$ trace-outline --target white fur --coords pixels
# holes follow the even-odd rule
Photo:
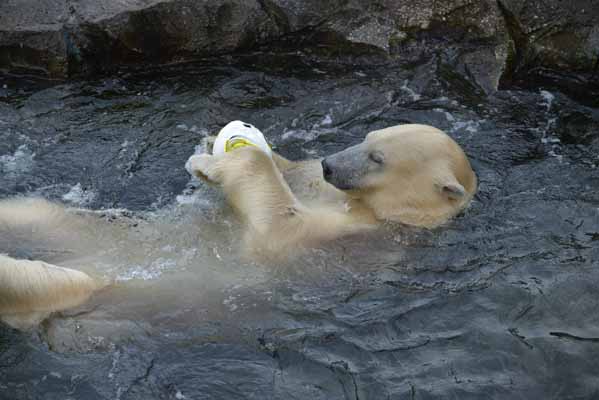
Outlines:
[[[17,329],[26,329],[38,323],[53,312],[76,306],[84,302],[98,287],[95,281],[83,272],[57,266],[41,261],[20,260],[4,255],[0,255],[0,319]],[[14,199],[0,202],[0,226],[4,232],[19,231],[31,234],[47,234],[67,216],[62,208],[40,199]]]
[[[253,147],[240,148],[228,153],[216,155],[204,154],[191,156],[186,167],[190,173],[222,187],[229,202],[244,219],[247,227],[246,244],[251,252],[264,252],[268,255],[283,255],[296,248],[371,229],[386,220],[424,227],[434,227],[446,221],[467,206],[476,190],[476,178],[462,149],[446,134],[435,128],[423,125],[401,125],[369,133],[358,151],[357,158],[363,159],[375,151],[385,155],[384,171],[375,173],[363,170],[362,187],[345,192],[324,181],[320,160],[291,162],[273,153],[272,158]]]

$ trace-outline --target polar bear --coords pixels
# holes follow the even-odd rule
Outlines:
[[[19,329],[26,329],[37,324],[54,312],[77,306],[87,300],[98,287],[97,283],[88,275],[80,271],[60,267],[40,261],[19,260],[0,254],[0,319],[12,327]]]
[[[242,147],[220,155],[203,154],[191,156],[187,164],[189,172],[207,181],[221,186],[230,204],[240,215],[246,224],[245,243],[249,252],[269,256],[283,255],[298,247],[314,246],[324,241],[373,229],[386,221],[428,228],[439,226],[457,214],[468,205],[477,189],[477,179],[464,152],[457,143],[442,131],[430,126],[417,124],[406,124],[370,132],[362,143],[320,160],[293,162],[273,153],[272,158],[255,146]]]
[[[0,254],[0,320],[18,329],[26,329],[36,325],[53,312],[73,307],[85,302],[100,285],[86,273],[72,269],[61,267],[44,262],[19,259]],[[64,234],[59,227],[68,225],[68,216],[64,209],[41,199],[13,199],[0,201],[0,240],[4,252],[6,247],[10,247],[10,242],[18,242],[31,241],[33,236],[49,238],[52,234],[59,235]]]
[[[342,236],[374,229],[384,221],[394,221],[405,224],[431,228],[442,224],[468,205],[477,188],[476,177],[464,152],[452,139],[440,130],[425,125],[403,125],[371,132],[362,143],[321,160],[292,162],[274,153],[270,156],[256,147],[242,147],[218,156],[203,154],[190,157],[189,168],[192,173],[222,187],[229,201],[246,222],[245,241],[248,250],[257,256],[285,256],[298,247],[313,246]],[[82,271],[57,266],[41,261],[33,261],[0,255],[0,319],[15,327],[23,329],[34,325],[53,312],[76,306],[84,302],[97,290],[105,286]],[[0,249],[7,252],[11,243],[20,243],[21,247],[32,248],[27,241],[36,242],[37,238],[55,238],[57,243],[86,241],[81,234],[90,221],[68,212],[63,208],[43,200],[16,199],[0,201]],[[92,245],[98,245],[95,232],[88,238]]]

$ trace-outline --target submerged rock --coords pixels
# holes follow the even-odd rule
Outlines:
[[[52,351],[61,353],[72,352],[102,352],[114,350],[117,345],[126,343],[148,335],[147,331],[148,327],[132,321],[124,320],[112,320],[68,318],[66,319],[54,319],[48,320],[44,327],[42,337]]]

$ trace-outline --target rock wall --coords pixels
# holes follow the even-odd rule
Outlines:
[[[41,75],[57,78],[108,72],[122,66],[172,63],[239,51],[283,40],[295,46],[316,48],[327,56],[377,55],[376,59],[412,63],[438,57],[472,79],[486,92],[497,89],[501,79],[510,81],[535,68],[541,67],[586,73],[593,77],[597,69],[599,53],[599,3],[593,0],[562,1],[558,0],[480,0],[449,0],[442,2],[431,0],[370,0],[160,0],[4,0],[0,5],[0,68],[6,71]]]

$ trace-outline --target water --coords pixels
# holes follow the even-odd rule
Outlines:
[[[79,309],[64,312],[29,334],[0,327],[0,399],[278,399],[589,398],[599,395],[596,373],[599,363],[597,297],[599,286],[599,145],[596,129],[599,112],[554,91],[503,91],[487,98],[467,82],[433,62],[407,69],[392,65],[355,69],[320,63],[308,63],[294,55],[259,53],[236,58],[64,84],[0,77],[0,155],[0,197],[37,194],[82,210],[42,245],[6,240],[11,252],[80,267],[112,284]],[[480,190],[470,208],[448,225],[431,231],[385,226],[375,234],[345,239],[311,250],[288,264],[256,264],[238,255],[239,224],[218,191],[188,177],[183,165],[204,137],[235,118],[251,122],[263,131],[275,150],[292,159],[324,156],[359,142],[369,131],[398,123],[427,123],[445,130],[465,148],[480,180]]]

